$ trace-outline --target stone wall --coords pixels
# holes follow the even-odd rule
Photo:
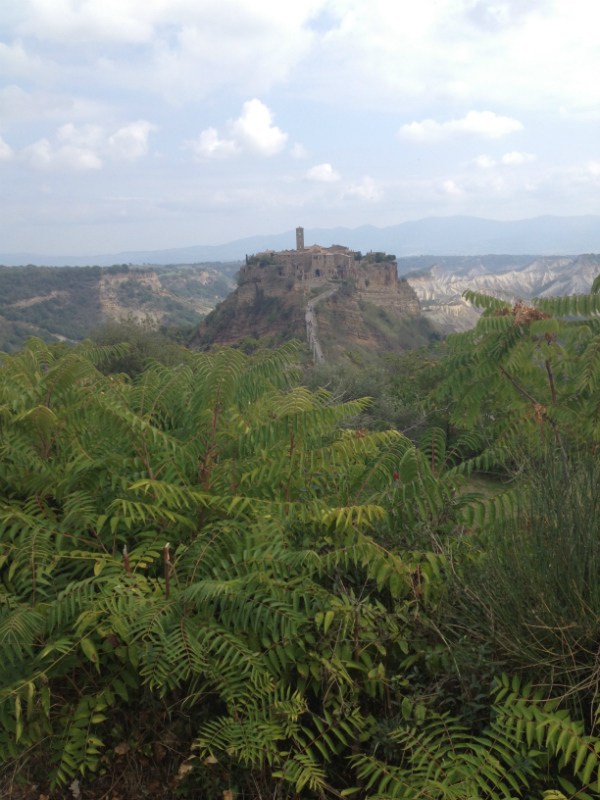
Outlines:
[[[410,302],[406,307],[410,306],[418,312],[418,300],[410,288],[402,285],[398,280],[396,263],[388,261],[375,262],[371,255],[357,261],[352,251],[340,245],[335,245],[329,248],[314,246],[301,251],[295,250],[278,252],[268,251],[252,258],[249,263],[240,269],[239,291],[241,295],[251,297],[253,293],[248,284],[254,284],[273,296],[278,296],[292,289],[301,290],[327,284],[332,281],[353,281],[356,289],[374,296],[381,294],[381,301],[385,301],[384,294],[401,294],[405,299],[410,298]],[[260,260],[273,263],[260,266]]]
[[[320,281],[324,283],[330,280],[346,280],[354,274],[356,267],[353,254],[345,248],[336,245],[335,249],[331,248],[307,249],[303,251],[290,251],[261,253],[254,257],[259,260],[272,261],[282,269],[279,273],[280,277],[290,278],[300,283],[307,281]],[[259,281],[264,282],[260,273],[271,265],[260,266],[260,263],[251,263],[240,268],[240,284],[250,281]]]

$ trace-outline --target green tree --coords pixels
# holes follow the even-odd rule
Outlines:
[[[118,354],[108,358],[98,366],[104,374],[121,373],[134,377],[142,373],[149,361],[157,361],[165,365],[176,365],[185,363],[188,354],[182,343],[189,339],[194,329],[168,328],[157,328],[155,320],[149,315],[141,320],[131,316],[123,320],[109,320],[101,326],[90,330],[89,339],[101,347],[111,347],[122,344],[127,346],[118,350]]]

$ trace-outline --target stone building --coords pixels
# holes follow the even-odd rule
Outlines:
[[[293,281],[297,288],[315,286],[332,282],[353,280],[356,288],[367,292],[372,284],[374,291],[377,286],[393,287],[398,283],[395,259],[382,253],[370,253],[363,256],[342,245],[334,245],[327,247],[316,245],[304,247],[304,232],[302,227],[296,229],[297,250],[267,251],[246,258],[246,265],[240,269],[240,283],[257,280],[262,283],[260,271],[266,267],[277,266],[277,275]]]

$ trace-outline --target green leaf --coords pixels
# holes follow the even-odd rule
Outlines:
[[[326,612],[324,622],[324,633],[327,633],[333,621],[335,615],[333,611],[332,612],[331,610]]]
[[[88,659],[92,662],[97,665],[99,661],[98,656],[96,648],[92,641],[88,638],[83,638],[80,642],[81,647],[84,653]]]

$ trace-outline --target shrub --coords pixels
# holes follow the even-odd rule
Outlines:
[[[459,636],[467,632],[470,639],[489,644],[496,662],[513,671],[530,671],[535,664],[536,681],[570,689],[579,698],[595,696],[599,676],[597,654],[600,629],[600,469],[595,452],[584,452],[571,457],[566,468],[560,452],[552,452],[531,461],[518,471],[518,502],[515,513],[506,517],[481,538],[467,566],[457,574],[448,611],[451,629]]]

